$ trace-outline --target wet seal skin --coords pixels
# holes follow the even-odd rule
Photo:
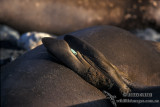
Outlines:
[[[128,83],[127,78],[120,70],[109,61],[108,61],[102,53],[84,41],[79,39],[75,37],[70,35],[66,35],[64,38],[64,40],[58,40],[50,38],[43,38],[42,41],[44,45],[51,54],[57,58],[66,65],[74,71],[79,75],[85,80],[96,87],[101,90],[106,89],[113,88],[111,87],[115,84],[119,89],[122,94],[126,94],[130,92],[131,91],[127,84]]]

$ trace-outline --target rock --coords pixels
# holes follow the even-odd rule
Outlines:
[[[160,33],[156,32],[154,29],[148,28],[143,30],[136,29],[138,30],[133,31],[134,34],[142,39],[147,40],[155,41],[159,41],[160,43]]]
[[[2,66],[12,61],[13,61],[18,57],[25,53],[25,51],[23,50],[7,49],[1,48],[0,51],[1,51],[0,60],[0,66]]]
[[[20,36],[20,34],[15,30],[5,25],[0,25],[0,47],[1,45],[0,49],[1,53],[0,58],[0,66],[4,65],[14,60],[25,52],[24,50],[20,49],[17,45],[17,41],[19,40]]]
[[[42,44],[41,39],[44,37],[51,37],[56,38],[56,36],[45,33],[39,32],[26,32],[28,33],[24,33],[20,38],[18,41],[18,46],[26,50],[29,50],[34,48]]]
[[[11,44],[10,42],[6,41],[0,41],[0,46],[1,44],[0,51],[1,52],[0,59],[0,66],[4,65],[14,60],[18,57],[22,55],[22,53],[23,55],[25,51],[16,46]]]
[[[17,42],[20,37],[19,33],[15,30],[9,27],[4,25],[0,25],[0,41],[7,41],[11,43],[13,45],[17,46]]]
[[[0,66],[4,65],[14,60],[18,57],[22,55],[25,51],[21,49],[17,46],[17,41],[19,40],[20,36],[20,35],[17,31],[13,29],[8,26],[4,25],[0,25],[0,47],[1,45],[0,50],[1,53],[0,58]]]

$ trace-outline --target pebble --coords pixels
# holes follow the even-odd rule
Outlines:
[[[160,42],[160,33],[159,33],[153,29],[149,28],[145,28],[147,29],[141,30],[138,29],[132,32],[138,37],[142,39],[147,40],[153,41]]]
[[[13,45],[17,46],[17,41],[19,40],[20,36],[20,34],[15,30],[5,25],[0,25],[0,41],[7,41],[11,43]]]

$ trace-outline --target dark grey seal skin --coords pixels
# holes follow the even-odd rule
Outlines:
[[[1,103],[2,107],[22,107],[20,106],[28,107],[39,106],[43,107],[72,106],[81,106],[110,107],[112,106],[109,100],[105,100],[106,96],[99,90],[84,80],[61,62],[61,61],[56,58],[51,56],[44,47],[45,46],[41,46],[25,54],[19,58],[7,65],[1,68]],[[73,35],[82,40],[86,41],[96,49],[97,49],[113,64],[119,69],[128,75],[129,79],[131,79],[132,83],[142,86],[142,91],[140,91],[140,88],[134,87],[130,89],[134,92],[144,92],[148,89],[143,86],[155,86],[160,84],[159,80],[160,62],[160,54],[157,47],[159,46],[157,42],[153,44],[147,41],[140,40],[128,32],[122,29],[116,27],[106,26],[100,26],[86,29],[71,33],[68,35]],[[155,88],[151,87],[148,92],[152,92],[157,95],[154,99],[159,98],[158,93],[159,88]],[[117,94],[115,90],[110,90],[111,94]],[[58,39],[63,39],[64,36],[62,36]],[[138,104],[134,105],[138,107]]]

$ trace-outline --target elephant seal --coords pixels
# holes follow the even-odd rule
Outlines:
[[[51,58],[44,46],[42,45],[33,50],[28,52],[19,58],[7,65],[1,68],[1,87],[1,102],[2,107],[19,106],[29,107],[36,106],[46,107],[61,106],[81,106],[112,107],[111,103],[107,100],[105,100],[106,96],[100,91],[85,81],[59,60],[55,57]],[[130,33],[122,29],[116,27],[108,26],[100,26],[98,27],[94,27],[82,30],[68,34],[69,35],[73,35],[82,40],[86,41],[96,49],[97,49],[114,65],[120,70],[127,74],[134,84],[142,86],[142,89],[134,87],[130,89],[137,92],[146,92],[147,90],[146,86],[155,86],[160,84],[159,80],[160,62],[160,54],[157,47],[151,43],[147,41],[141,40]],[[159,87],[157,88],[152,87],[148,90],[156,95],[158,95],[159,91]],[[60,40],[64,38],[64,35],[58,38]],[[112,95],[116,91],[112,90]],[[63,45],[59,45],[60,48]],[[159,96],[155,97],[159,99]],[[137,104],[136,106],[142,106]]]
[[[160,2],[158,1],[135,0],[130,0],[126,1],[122,0],[121,1],[113,0],[98,0],[100,1],[94,0],[66,0],[23,0],[23,2],[20,0],[0,0],[0,23],[3,24],[8,25],[21,32],[36,31],[51,33],[58,34],[62,34],[97,25],[112,25],[121,26],[126,29],[131,28],[131,30],[136,29],[134,28],[139,28],[150,25],[151,22],[151,26],[155,25],[158,29],[160,25],[159,14],[160,6]]]

